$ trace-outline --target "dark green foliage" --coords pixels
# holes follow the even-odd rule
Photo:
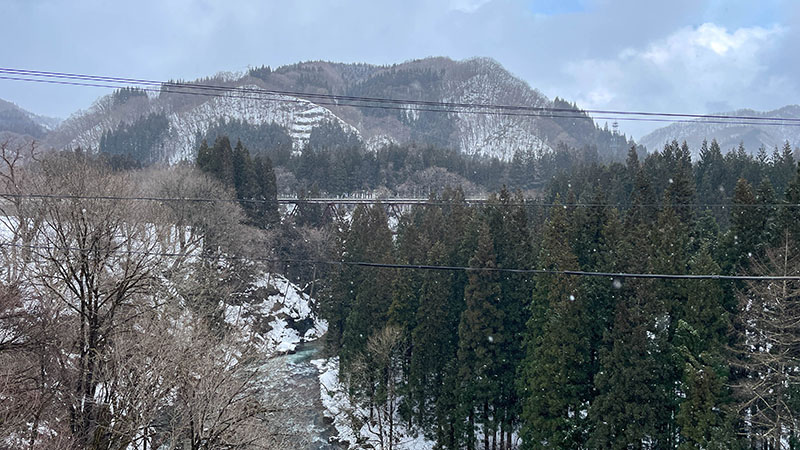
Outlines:
[[[292,150],[292,140],[285,128],[273,123],[254,125],[242,120],[234,119],[227,120],[223,119],[211,125],[204,136],[198,136],[197,143],[204,139],[209,142],[214,142],[218,137],[225,136],[231,140],[241,141],[246,148],[250,149],[253,156],[266,156],[277,166],[284,166],[288,164]]]
[[[213,147],[209,148],[206,141],[202,141],[198,150],[197,165],[201,170],[212,175],[234,191],[251,224],[261,228],[269,228],[279,222],[276,181],[271,161],[265,156],[258,156],[251,158],[249,150],[238,140],[235,148],[231,148],[230,140],[225,136],[217,138]]]
[[[691,157],[688,146],[685,142],[680,146],[673,140],[672,144],[667,145],[662,153],[663,159],[663,163],[669,177],[667,183],[664,195],[664,201],[665,205],[669,205],[677,214],[680,220],[685,224],[689,224],[693,218],[694,188],[692,173]]]
[[[342,125],[336,122],[331,121],[327,121],[311,129],[308,145],[319,150],[335,150],[345,148],[358,148],[360,145],[360,139],[356,133],[348,130],[343,129]]]
[[[667,332],[663,325],[657,322],[658,312],[650,283],[629,281],[621,290],[612,329],[607,334],[608,349],[600,354],[600,371],[594,380],[597,395],[589,409],[589,418],[594,425],[590,440],[590,447],[623,449],[627,448],[669,448],[672,437],[669,432],[669,424],[673,408],[674,394],[669,385],[671,372]],[[645,442],[652,442],[651,447]]]
[[[785,192],[785,201],[786,205],[782,207],[779,218],[781,231],[788,233],[791,239],[795,242],[800,242],[800,205],[800,189],[800,163],[798,163],[794,178],[789,183]]]
[[[438,97],[441,90],[442,73],[429,69],[389,69],[372,76],[365,80],[355,84],[347,90],[346,95],[368,97],[422,100],[433,96]],[[363,114],[376,117],[395,116],[399,118],[403,118],[412,113],[387,109],[362,108]],[[442,113],[438,116],[447,116]]]
[[[234,187],[234,160],[233,151],[230,141],[226,136],[216,138],[213,147],[208,147],[207,143],[203,141],[198,151],[197,164],[199,169],[210,174],[227,186]]]
[[[464,297],[466,307],[462,314],[458,329],[459,339],[458,351],[459,373],[461,384],[462,404],[469,421],[466,431],[466,443],[468,448],[474,448],[475,443],[476,423],[489,430],[497,430],[496,406],[500,395],[501,378],[503,373],[500,364],[503,346],[508,344],[502,340],[509,338],[504,334],[503,313],[500,308],[501,296],[501,285],[496,271],[474,270],[469,273],[469,281],[465,289]],[[478,247],[470,263],[470,268],[481,269],[489,269],[497,267],[496,260],[490,236],[486,225],[481,223],[478,236]]]
[[[348,364],[365,349],[368,339],[387,322],[391,301],[391,287],[395,274],[392,270],[370,271],[364,268],[357,268],[353,278],[351,288],[352,293],[344,293],[352,298],[352,306],[346,313],[340,353],[342,366],[346,369]],[[353,215],[352,227],[345,244],[346,259],[350,261],[368,261],[382,263],[393,263],[392,237],[387,222],[387,217],[382,205],[376,204],[369,208],[363,207],[357,208]]]
[[[768,448],[778,438],[762,438],[759,429],[747,426],[741,387],[784,369],[747,367],[755,356],[741,344],[747,305],[740,298],[768,297],[778,291],[720,280],[674,280],[501,273],[488,270],[455,271],[363,269],[347,266],[334,269],[323,311],[330,324],[329,349],[341,356],[343,378],[371,335],[387,325],[400,331],[402,354],[397,354],[401,420],[430,437],[440,449],[507,448],[512,434],[523,437],[523,448],[612,448],[623,449]],[[719,274],[777,272],[775,245],[799,235],[800,174],[786,180],[785,205],[776,208],[767,157],[752,158],[739,148],[723,156],[715,142],[701,148],[701,159],[693,167],[687,146],[673,142],[644,159],[634,146],[624,165],[581,161],[570,150],[539,158],[517,151],[517,170],[483,161],[484,176],[497,173],[529,186],[544,186],[542,200],[527,200],[505,188],[492,195],[484,208],[466,208],[463,192],[448,190],[429,198],[438,203],[403,212],[393,241],[379,212],[360,207],[354,212],[353,229],[340,234],[343,259],[454,266],[561,269],[616,273]],[[345,179],[330,182],[345,186],[357,166],[391,186],[407,173],[440,163],[458,172],[473,167],[441,150],[410,147],[390,147],[359,159],[358,149],[335,156],[308,148],[305,169],[313,178],[339,170]],[[784,400],[786,411],[800,411],[794,372],[783,370],[787,388],[777,397],[766,391],[760,394]],[[565,164],[542,185],[541,170],[552,170]],[[771,416],[762,400],[755,411],[768,420]],[[771,254],[773,270],[755,263]],[[792,259],[781,269],[791,274],[799,270]],[[777,356],[761,350],[762,362],[771,362]],[[800,322],[790,311],[786,324]],[[785,336],[797,334],[792,324]]]
[[[263,80],[267,80],[272,73],[271,67],[265,65],[264,66],[252,68],[249,71],[249,75]]]
[[[710,145],[705,140],[700,150],[700,158],[695,166],[694,173],[694,181],[696,188],[697,198],[708,204],[721,204],[726,202],[730,195],[730,192],[728,168],[717,141],[713,140]],[[716,208],[711,211],[718,223],[727,224],[727,213],[719,208]]]
[[[564,275],[554,276],[544,275],[539,278],[533,299],[527,339],[528,356],[524,369],[525,379],[523,391],[527,394],[523,410],[523,418],[525,422],[524,435],[527,448],[579,448],[586,439],[585,413],[581,414],[591,390],[590,347],[584,325],[588,320],[586,308],[590,300],[579,293],[579,280]],[[578,269],[578,260],[571,247],[575,234],[566,210],[556,207],[544,233],[540,259],[544,268],[556,270]]]
[[[448,419],[450,411],[441,407],[446,403],[446,397],[450,397],[451,404],[455,400],[453,386],[447,386],[455,374],[455,361],[457,346],[457,336],[454,332],[453,323],[449,318],[450,276],[446,273],[434,273],[425,277],[421,287],[419,297],[420,303],[414,317],[414,327],[411,335],[414,348],[410,364],[410,382],[414,389],[411,395],[414,400],[420,424],[434,424],[432,436],[436,441],[443,443],[447,440]],[[428,264],[442,264],[445,258],[443,245],[439,243],[431,248],[427,258]]]
[[[791,146],[787,140],[780,152],[775,146],[767,171],[771,182],[776,192],[783,193],[789,185],[795,174],[796,168]]]
[[[753,206],[757,203],[756,196],[750,183],[740,178],[736,185],[733,200],[734,204],[731,213],[731,227],[726,240],[729,246],[728,253],[733,265],[746,267],[762,241],[761,236],[765,229],[765,222],[768,218],[761,215],[761,211]]]
[[[221,136],[226,136],[233,140],[241,141],[244,146],[251,150],[253,156],[266,156],[278,166],[284,166],[288,164],[292,153],[292,139],[286,129],[273,123],[265,123],[257,125],[250,124],[245,121],[236,119],[224,120],[224,119],[210,126],[203,139],[212,142]],[[197,142],[203,141],[198,137]]]
[[[104,132],[100,140],[99,151],[112,156],[126,156],[135,160],[144,165],[148,165],[162,160],[163,156],[161,150],[162,141],[169,127],[169,122],[164,114],[151,113],[138,119],[130,124],[121,124],[116,130]]]
[[[709,448],[723,449],[732,447],[735,442],[732,419],[728,413],[730,398],[726,384],[727,378],[727,365],[723,355],[730,324],[729,315],[723,306],[724,292],[719,282],[714,280],[694,280],[687,283],[688,295],[683,318],[677,325],[675,345],[684,361],[681,389],[686,397],[681,401],[676,419],[681,435],[680,449]],[[704,246],[691,262],[691,274],[718,273],[720,269]]]
[[[119,89],[115,90],[111,96],[112,101],[113,105],[117,106],[122,105],[126,103],[130,100],[134,98],[138,98],[147,99],[147,94],[144,90],[134,87],[126,87]]]

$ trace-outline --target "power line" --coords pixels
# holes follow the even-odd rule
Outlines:
[[[618,120],[667,122],[671,123],[682,122],[695,122],[690,120],[681,120],[659,119],[603,117],[592,117],[585,115],[568,115],[548,113],[520,113],[497,111],[471,110],[391,106],[381,105],[348,103],[321,101],[311,102],[307,100],[282,97],[262,97],[266,94],[236,95],[237,91],[247,93],[243,88],[230,88],[229,93],[216,93],[175,90],[168,88],[138,88],[146,92],[175,94],[222,98],[233,98],[274,102],[318,105],[339,107],[346,106],[384,110],[447,113],[459,113],[479,115],[529,117],[558,118],[589,120]],[[0,80],[22,81],[52,84],[117,89],[131,87],[126,85],[110,85],[80,82],[75,82],[35,79],[15,77],[0,76]],[[726,121],[705,121],[704,123],[735,123]],[[745,122],[738,122],[734,124],[746,125],[751,123]],[[192,89],[191,84],[184,87]],[[786,126],[795,126],[790,123]]]
[[[216,93],[175,90],[168,88],[138,88],[143,91],[161,94],[163,93],[221,98],[233,98],[284,103],[308,104],[339,107],[348,106],[352,107],[407,112],[424,112],[449,113],[494,116],[531,117],[591,120],[639,121],[646,122],[721,124],[733,125],[778,126],[800,127],[800,123],[788,122],[773,122],[777,120],[796,120],[794,119],[768,118],[761,118],[767,121],[757,121],[698,119],[685,119],[648,117],[588,116],[579,111],[572,110],[573,115],[568,115],[552,113],[520,113],[499,111],[468,109],[452,109],[392,106],[369,104],[320,101],[311,102],[307,100],[282,97],[263,97],[264,94],[236,95],[236,91],[247,93],[246,88],[224,88],[229,93]],[[7,80],[33,82],[51,84],[118,89],[131,87],[127,85],[111,85],[87,83],[0,76],[0,80]],[[184,88],[194,89],[192,85],[186,84]]]
[[[120,256],[131,255],[171,257],[193,257],[207,259],[225,259],[288,264],[353,266],[360,267],[383,269],[449,271],[478,272],[490,272],[537,275],[556,275],[597,277],[615,279],[657,279],[680,280],[727,280],[750,281],[800,281],[800,275],[794,276],[721,275],[717,274],[670,274],[648,273],[605,272],[570,270],[488,267],[451,266],[439,265],[403,264],[382,263],[359,261],[344,261],[255,257],[231,255],[212,256],[201,254],[192,254],[169,252],[153,252],[129,250],[113,252]],[[32,250],[47,250],[89,252],[99,249],[84,249],[73,247],[64,247],[7,243],[0,243],[0,247],[7,247],[26,248]]]
[[[567,208],[580,207],[607,208],[622,207],[662,207],[668,204],[656,203],[634,204],[629,205],[601,203],[549,203],[539,202],[534,199],[520,202],[501,202],[487,198],[468,198],[458,201],[431,200],[426,198],[328,198],[321,197],[301,198],[279,197],[275,200],[259,199],[212,198],[190,197],[123,196],[103,195],[36,194],[0,193],[0,198],[70,200],[146,201],[164,202],[211,203],[251,203],[260,204],[271,203],[297,205],[345,205],[349,206],[382,204],[387,205],[420,206],[470,206],[474,205],[498,207],[511,206],[538,207],[560,207]],[[670,203],[669,206],[686,207],[731,207],[800,207],[800,204],[790,203]]]
[[[570,108],[565,108],[477,103],[431,101],[408,99],[398,99],[381,97],[355,96],[255,88],[239,88],[197,83],[178,82],[116,77],[58,72],[8,68],[0,68],[0,73],[23,74],[33,76],[80,79],[110,82],[123,82],[131,84],[142,84],[156,86],[188,87],[217,90],[231,90],[244,89],[245,91],[302,97],[338,100],[389,103],[406,105],[410,104],[443,107],[499,109],[517,111],[532,111],[609,114],[695,118],[726,119],[761,120],[800,122],[800,118],[787,118],[739,115],[700,114],[652,112],[596,109],[577,110]]]
[[[324,103],[320,102],[314,103],[335,106],[347,106],[402,110],[510,115],[536,117],[547,117],[604,120],[637,120],[663,122],[691,122],[748,125],[767,125],[800,126],[800,118],[790,118],[737,115],[672,113],[597,109],[581,110],[551,107],[432,101],[375,97],[354,96],[253,88],[241,88],[198,83],[166,82],[153,80],[20,69],[8,68],[0,68],[0,73],[25,76],[29,78],[15,77],[0,77],[0,79],[110,88],[117,88],[139,85],[152,86],[145,91],[216,96],[228,96],[184,91],[169,91],[170,88],[201,90],[219,93],[250,93],[320,99],[333,101]],[[626,117],[589,117],[583,113],[596,114],[607,114]],[[40,78],[81,80],[77,82],[62,82]],[[390,107],[374,105],[374,103],[404,105],[401,107]],[[262,98],[266,100],[286,102],[293,100],[277,98]],[[432,107],[436,109],[409,108],[409,105]],[[556,115],[551,113],[569,113],[574,115]],[[106,84],[87,83],[83,81],[92,81]],[[359,104],[354,102],[364,102],[372,104]],[[484,111],[469,110],[476,108]],[[693,120],[676,120],[680,118]]]

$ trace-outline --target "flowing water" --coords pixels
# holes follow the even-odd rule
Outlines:
[[[290,439],[298,450],[337,450],[345,448],[336,443],[329,443],[330,437],[336,434],[335,429],[324,420],[322,404],[320,398],[320,388],[317,368],[312,365],[310,361],[319,357],[323,343],[315,341],[298,345],[296,353],[279,356],[269,360],[264,367],[268,377],[267,381],[269,395],[276,395],[278,400],[285,405],[284,410],[272,418],[280,424],[281,431],[291,435]]]

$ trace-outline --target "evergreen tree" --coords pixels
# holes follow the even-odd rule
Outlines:
[[[217,138],[214,145],[211,149],[211,158],[207,167],[207,171],[227,186],[234,186],[233,150],[228,138],[223,136]]]
[[[588,447],[621,449],[632,448],[667,448],[674,444],[674,432],[671,427],[674,412],[675,392],[675,371],[669,361],[671,357],[669,316],[666,303],[658,296],[655,280],[638,280],[628,279],[615,282],[613,322],[603,337],[604,344],[599,353],[599,367],[594,378],[595,397],[589,408],[588,418],[591,425]],[[628,217],[626,244],[620,247],[618,266],[624,271],[642,273],[653,272],[655,239],[652,230],[654,225]]]
[[[432,425],[433,433],[429,434],[441,446],[455,443],[450,442],[448,412],[442,407],[454,407],[452,393],[447,391],[447,383],[452,374],[457,354],[457,336],[453,334],[448,318],[449,297],[450,293],[449,277],[447,273],[436,271],[426,275],[421,288],[419,307],[416,313],[415,326],[412,332],[412,340],[414,347],[410,367],[414,398],[418,409],[419,423]],[[427,259],[428,264],[442,264],[445,257],[444,246],[438,242],[429,251]]]
[[[510,439],[512,429],[519,414],[519,402],[515,385],[515,375],[524,356],[524,350],[520,342],[524,340],[526,326],[525,311],[533,290],[531,278],[523,274],[502,273],[500,277],[501,300],[498,306],[504,319],[503,328],[504,336],[497,340],[502,343],[501,356],[498,362],[502,375],[499,388],[501,392],[500,403],[496,405],[502,441]],[[504,187],[496,197],[492,196],[484,212],[492,235],[493,245],[499,267],[513,268],[530,267],[532,262],[532,249],[528,239],[529,235],[527,215],[521,192],[513,195]]]
[[[705,204],[722,204],[726,202],[730,194],[729,194],[726,186],[728,177],[725,161],[719,146],[714,139],[710,147],[705,140],[700,148],[700,158],[695,168],[695,183],[698,200]],[[719,208],[714,208],[713,211],[718,223],[727,224],[727,217],[725,211]]]
[[[461,316],[459,327],[459,344],[458,349],[459,373],[462,385],[462,403],[468,422],[466,433],[466,447],[471,450],[475,449],[476,422],[481,424],[484,431],[484,449],[489,450],[489,430],[495,429],[496,423],[491,407],[495,404],[499,395],[500,378],[502,374],[499,365],[503,343],[503,318],[499,306],[501,294],[500,282],[497,272],[492,270],[497,267],[491,239],[484,221],[481,225],[478,237],[478,246],[470,263],[469,281],[465,289],[464,295],[466,307]]]
[[[652,306],[656,302],[651,293],[652,286],[647,283],[629,281],[620,291],[620,300],[616,305],[613,327],[607,335],[608,349],[600,354],[600,370],[595,378],[596,397],[589,410],[589,418],[593,425],[589,443],[589,447],[618,449],[639,448],[667,448],[672,445],[669,433],[669,425],[673,409],[670,405],[674,400],[674,391],[666,388],[671,377],[664,374],[666,332],[658,322]]]
[[[679,448],[684,449],[732,448],[735,440],[732,421],[727,414],[729,398],[726,387],[728,367],[722,355],[729,327],[729,316],[723,305],[724,291],[717,280],[690,280],[688,287],[688,295],[684,317],[677,326],[675,343],[684,361],[681,389],[685,396],[680,403],[676,421],[680,428],[681,440]],[[718,273],[720,268],[713,260],[707,248],[703,247],[691,262],[691,274],[709,274]]]
[[[682,222],[686,224],[690,224],[693,217],[693,212],[694,194],[695,188],[692,175],[691,155],[688,147],[685,141],[679,148],[674,140],[671,148],[675,151],[671,152],[665,151],[665,162],[670,176],[665,193],[664,203],[670,205],[677,214]]]
[[[423,271],[407,270],[398,272],[392,287],[392,302],[389,309],[389,322],[401,332],[400,338],[405,342],[406,353],[402,361],[403,367],[404,383],[402,389],[405,395],[401,407],[401,413],[412,424],[415,408],[421,425],[423,421],[421,408],[425,406],[425,392],[419,389],[420,379],[424,379],[425,373],[420,374],[412,364],[416,351],[424,351],[414,339],[412,333],[417,325],[417,312],[420,307],[422,292],[422,281],[430,276]],[[397,261],[406,264],[422,264],[426,262],[426,251],[431,247],[420,231],[421,216],[425,213],[421,208],[415,208],[410,216],[405,216],[401,220],[397,236]]]
[[[772,184],[777,192],[784,193],[795,174],[796,167],[790,142],[786,141],[780,151],[775,147],[770,161],[769,176]]]
[[[364,350],[370,336],[386,325],[391,301],[391,288],[395,272],[387,269],[359,268],[360,272],[354,277],[352,289],[354,294],[352,308],[348,311],[342,335],[342,347],[340,353],[341,366],[346,373],[349,362]],[[368,208],[357,208],[354,214],[347,244],[347,256],[349,261],[366,261],[380,263],[393,263],[393,248],[392,237],[383,205],[376,204]]]
[[[527,448],[580,448],[586,439],[585,411],[592,387],[590,368],[591,349],[584,327],[589,320],[587,306],[591,300],[581,296],[578,279],[563,275],[544,275],[538,279],[532,305],[532,311],[526,343],[528,355],[523,370],[523,392],[527,394],[523,409],[523,438]],[[556,207],[543,236],[540,260],[546,269],[555,270],[578,269],[578,258],[573,254],[571,246],[573,232],[567,219],[567,212],[561,208]]]
[[[636,174],[633,189],[631,196],[631,207],[626,218],[626,224],[630,228],[652,223],[656,217],[655,210],[657,212],[655,196],[650,182],[647,177],[647,173],[643,169],[639,169]]]
[[[800,205],[800,177],[800,163],[798,163],[794,178],[789,183],[785,192],[785,205],[781,208],[780,219],[780,227],[783,231],[788,232],[791,239],[795,242],[800,242]]]
[[[254,181],[254,190],[253,194],[255,209],[253,215],[253,219],[257,226],[264,228],[276,225],[280,222],[280,217],[277,199],[277,191],[276,176],[274,172],[270,158],[266,156],[255,156],[252,161]]]
[[[231,161],[232,167],[232,173],[233,187],[236,193],[236,196],[248,216],[252,218],[255,212],[256,206],[252,201],[255,197],[256,192],[254,167],[248,150],[243,146],[241,141],[237,141],[236,145],[233,150]]]
[[[759,209],[755,207],[757,200],[750,183],[740,177],[736,185],[733,198],[734,205],[731,211],[731,228],[726,239],[730,263],[736,267],[747,267],[749,261],[759,248],[764,225],[766,217],[761,217]]]
[[[768,178],[764,176],[756,191],[756,200],[759,205],[756,209],[759,216],[763,218],[763,224],[761,236],[761,242],[757,249],[760,255],[765,248],[777,244],[779,236],[778,223],[778,208],[775,204],[776,198],[774,190]]]
[[[213,157],[211,150],[208,144],[207,140],[203,139],[199,147],[198,147],[196,163],[199,169],[205,172],[210,172],[210,168]]]

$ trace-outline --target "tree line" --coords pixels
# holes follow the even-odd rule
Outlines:
[[[800,446],[799,422],[800,282],[789,280],[768,281],[674,280],[583,277],[555,274],[531,275],[483,270],[451,271],[381,269],[346,265],[332,271],[320,308],[330,324],[326,342],[329,353],[339,357],[341,379],[367,414],[363,422],[393,419],[422,432],[442,449],[510,449],[521,442],[523,448],[600,448],[637,449],[740,448],[780,449]],[[633,147],[625,164],[587,164],[553,178],[543,199],[526,201],[519,192],[502,189],[482,208],[467,207],[461,191],[448,189],[430,198],[445,205],[420,206],[401,217],[394,236],[383,205],[356,207],[349,226],[335,233],[341,260],[483,268],[530,268],[627,273],[800,275],[800,174],[789,145],[771,155],[751,157],[739,149],[723,157],[716,142],[702,146],[699,162],[692,163],[688,147],[674,142],[641,160]]]

